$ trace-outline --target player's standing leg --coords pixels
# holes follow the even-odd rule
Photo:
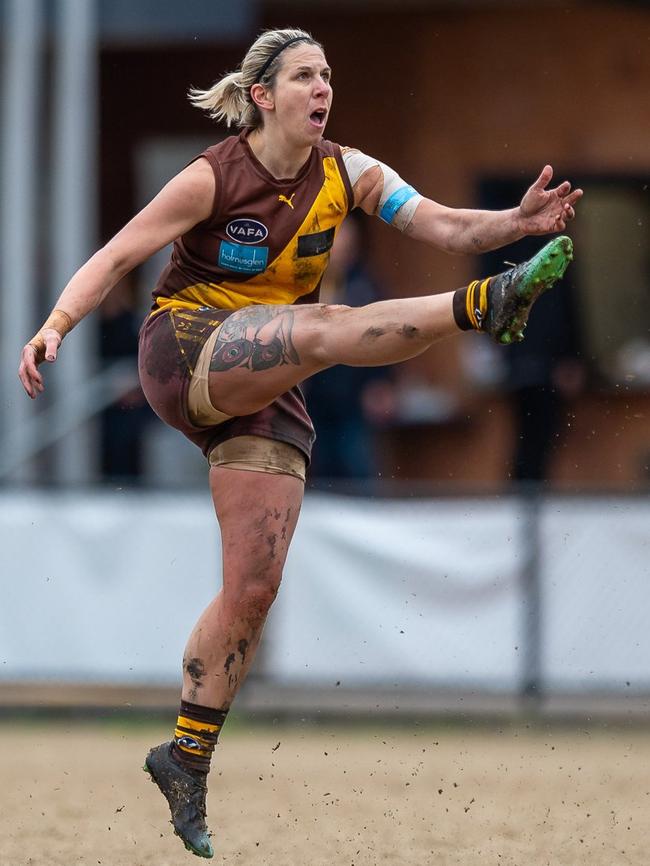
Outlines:
[[[259,643],[269,609],[278,591],[289,546],[302,504],[304,483],[295,476],[212,467],[210,471],[210,485],[221,532],[223,564],[223,588],[202,614],[191,634],[184,654],[182,699],[174,739],[151,750],[144,765],[170,804],[173,827],[188,849],[199,856],[212,857],[213,851],[206,824],[207,777],[212,754],[229,708],[250,667]]]

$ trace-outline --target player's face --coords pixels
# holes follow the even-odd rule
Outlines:
[[[321,49],[316,46],[299,44],[294,48],[289,49],[277,74],[273,90],[276,117],[288,135],[310,145],[320,140],[324,132],[332,102],[331,72]]]

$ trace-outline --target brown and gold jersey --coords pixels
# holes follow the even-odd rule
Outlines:
[[[352,206],[352,190],[339,145],[324,140],[313,148],[309,159],[294,179],[278,179],[272,176],[256,158],[243,133],[207,149],[199,156],[208,159],[217,183],[212,215],[175,241],[170,262],[163,272],[154,291],[154,309],[195,309],[207,307],[235,310],[251,304],[288,304],[318,301],[318,291],[337,229]]]

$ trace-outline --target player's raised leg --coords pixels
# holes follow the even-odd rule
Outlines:
[[[309,376],[332,365],[371,366],[396,363],[418,355],[438,340],[462,329],[474,329],[486,333],[500,343],[521,341],[528,316],[537,297],[561,278],[572,257],[572,245],[569,237],[557,237],[530,260],[496,276],[473,282],[467,287],[441,295],[383,301],[358,308],[322,305],[252,306],[233,313],[220,328],[210,364],[209,385],[210,398],[214,407],[229,415],[246,415],[263,408],[279,395]]]
[[[144,765],[168,801],[174,829],[189,850],[208,859],[213,853],[206,822],[207,777],[213,752],[229,708],[253,661],[269,610],[278,590],[287,553],[301,507],[304,485],[296,476],[214,467],[210,471],[210,484],[222,538],[223,588],[200,617],[188,641],[184,655],[182,700],[173,740],[150,750]],[[187,587],[191,590],[191,575],[187,575]]]

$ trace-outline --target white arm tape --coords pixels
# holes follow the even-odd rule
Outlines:
[[[381,169],[383,178],[383,189],[374,214],[403,232],[411,221],[416,209],[423,197],[411,186],[406,183],[393,169],[376,159],[370,157],[358,150],[346,148],[343,152],[343,159],[352,187],[369,168],[377,166]]]

